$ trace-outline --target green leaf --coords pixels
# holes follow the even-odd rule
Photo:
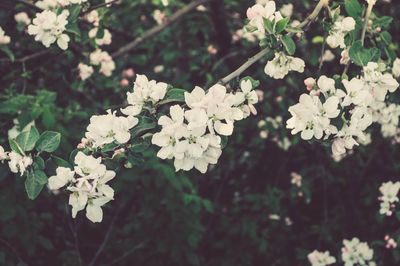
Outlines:
[[[39,133],[35,126],[31,126],[29,130],[21,133],[17,136],[16,141],[19,145],[23,151],[29,151],[33,150],[34,147],[39,138]]]
[[[48,131],[44,131],[41,135],[38,141],[37,140],[36,150],[40,152],[54,152],[58,147],[60,143],[61,138],[61,134],[57,132]]]
[[[15,139],[11,139],[10,138],[9,143],[11,150],[21,155],[24,155],[25,154],[23,150],[16,141]]]
[[[168,91],[165,98],[165,99],[159,102],[158,105],[161,105],[169,103],[181,102],[185,102],[184,94],[186,91],[187,90],[177,88],[173,88],[169,90]]]
[[[287,25],[289,21],[289,18],[287,17],[285,18],[284,18],[280,20],[276,23],[275,28],[276,33],[280,33],[284,31],[285,30]]]
[[[101,149],[102,152],[108,152],[113,151],[118,147],[121,145],[114,142],[111,143],[105,144]]]
[[[269,20],[270,19],[263,18],[264,22],[264,26],[268,33],[271,34],[275,34],[274,23]]]
[[[48,179],[46,175],[43,171],[37,170],[32,171],[28,172],[27,177],[25,181],[25,187],[28,197],[32,200],[36,198],[39,194],[44,186],[47,182]]]
[[[290,36],[286,35],[283,35],[281,41],[282,39],[282,43],[286,51],[289,55],[293,55],[295,53],[296,47],[296,46],[293,40]]]
[[[323,44],[324,42],[324,37],[322,36],[315,36],[314,38],[313,36],[312,43],[315,44]]]
[[[145,116],[138,116],[139,120],[138,125],[137,125],[132,129],[131,133],[132,137],[133,137],[137,136],[154,128],[157,126],[156,122],[150,118]]]
[[[77,4],[73,5],[70,5],[68,8],[69,14],[68,18],[69,24],[75,22],[79,16],[81,9],[81,5]]]
[[[378,17],[373,20],[372,28],[375,29],[378,27],[384,28],[385,29],[389,27],[393,20],[393,18],[389,16],[381,16],[383,17]]]
[[[70,163],[63,159],[54,155],[51,155],[51,158],[56,165],[60,167],[65,167],[69,168],[71,167]]]
[[[390,45],[392,41],[392,37],[389,32],[385,31],[384,31],[380,33],[381,40],[387,45]]]
[[[15,58],[14,54],[8,46],[4,45],[0,45],[0,50],[4,52],[11,61],[12,62],[16,61],[15,60]]]
[[[352,61],[356,64],[360,66],[366,66],[369,62],[373,61],[375,62],[379,60],[381,56],[381,52],[378,48],[374,47],[374,48],[367,49],[363,47],[361,41],[356,41],[349,50],[349,55]]]
[[[33,159],[33,163],[34,169],[39,170],[44,170],[45,168],[45,163],[43,159],[39,156],[37,156]]]
[[[79,27],[77,23],[69,23],[66,28],[66,31],[75,35],[80,38],[81,36],[81,32]]]
[[[348,14],[352,17],[356,18],[361,16],[363,8],[361,4],[357,1],[359,0],[345,0],[345,9]]]

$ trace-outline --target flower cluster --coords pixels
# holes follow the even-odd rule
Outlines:
[[[14,15],[14,17],[15,21],[20,24],[25,26],[30,24],[31,22],[31,20],[26,12],[20,12]]]
[[[181,169],[187,171],[194,167],[201,172],[205,173],[209,164],[216,164],[222,152],[221,141],[221,136],[228,136],[232,135],[234,127],[234,122],[245,118],[256,111],[253,105],[258,101],[257,94],[252,89],[252,82],[249,80],[242,80],[241,85],[241,90],[235,93],[228,93],[226,87],[218,84],[211,87],[208,92],[197,86],[191,93],[185,93],[185,102],[189,109],[185,110],[178,105],[170,107],[170,116],[161,116],[157,123],[162,127],[162,130],[154,135],[151,142],[161,148],[157,156],[163,159],[175,159],[174,164],[177,171]]]
[[[283,18],[280,12],[276,10],[276,3],[273,1],[269,1],[264,5],[260,4],[256,4],[248,9],[246,13],[248,20],[249,18],[248,29],[250,26],[252,32],[255,29],[261,33],[265,33],[265,31],[264,20],[277,21],[281,20]]]
[[[292,117],[287,122],[287,128],[292,129],[292,135],[301,132],[301,137],[306,140],[314,138],[321,139],[324,135],[326,140],[333,135],[332,152],[335,156],[341,156],[356,145],[369,143],[371,137],[364,131],[374,122],[381,123],[384,134],[392,136],[396,134],[396,129],[398,125],[399,109],[396,105],[386,105],[385,98],[388,92],[393,92],[398,88],[399,84],[390,73],[383,73],[379,64],[371,62],[363,68],[363,76],[347,80],[343,80],[341,85],[345,90],[337,89],[335,80],[322,75],[316,83],[314,79],[306,79],[306,84],[309,94],[301,94],[299,103],[289,108]],[[335,122],[342,123],[342,127],[338,129],[330,120],[338,117],[342,113],[341,120]],[[325,97],[325,102],[321,103],[320,96]]]
[[[380,202],[381,200],[380,207],[380,214],[384,214],[388,216],[391,216],[393,212],[392,210],[395,208],[395,203],[399,201],[398,195],[400,188],[400,182],[395,182],[388,181],[390,182],[382,183],[382,184],[379,189],[381,195],[379,198]]]
[[[4,30],[0,27],[0,45],[5,45],[10,43],[11,39],[10,37],[5,34]]]
[[[127,117],[117,116],[115,111],[108,110],[107,115],[95,115],[90,118],[90,123],[88,127],[85,136],[87,140],[87,143],[90,143],[90,147],[95,148],[100,148],[107,144],[115,142],[119,144],[124,144],[128,142],[131,138],[130,129],[137,125],[138,121],[137,117],[129,116]]]
[[[129,116],[135,116],[139,114],[142,110],[145,104],[149,104],[153,106],[160,101],[163,100],[167,92],[168,84],[161,82],[157,82],[154,80],[150,80],[144,75],[137,74],[134,84],[133,92],[128,92],[127,95],[128,106],[120,111]]]
[[[280,148],[284,150],[288,150],[291,146],[292,145],[291,141],[287,136],[286,131],[281,130],[283,118],[281,116],[278,116],[274,117],[267,117],[263,120],[260,120],[257,125],[260,130],[259,135],[261,139],[266,139],[268,138],[277,144]]]
[[[54,9],[58,7],[64,7],[73,4],[81,4],[86,2],[89,0],[42,0],[38,1],[34,4],[39,8],[45,10]]]
[[[309,261],[312,266],[325,266],[330,265],[336,263],[336,261],[335,257],[331,256],[329,252],[329,251],[322,252],[317,250],[315,250],[311,253],[309,253],[307,257]]]
[[[108,52],[100,50],[101,49],[97,49],[89,55],[91,65],[98,66],[100,67],[99,72],[105,76],[110,77],[115,68],[115,63],[112,58],[109,54]]]
[[[352,17],[339,17],[335,22],[326,40],[327,44],[332,48],[338,48],[336,47],[344,48],[346,47],[344,39],[345,39],[346,34],[355,29],[356,22],[355,21]]]
[[[25,173],[29,166],[33,165],[33,160],[31,156],[29,155],[22,155],[18,153],[13,151],[9,152],[6,152],[2,146],[0,146],[0,162],[3,162],[4,160],[9,161],[8,164],[11,172],[14,173],[18,173],[22,176]]]
[[[112,41],[112,36],[109,30],[105,29],[103,29],[103,35],[102,37],[98,37],[99,28],[95,27],[91,29],[88,34],[89,38],[94,39],[95,43],[99,46],[108,45],[110,45]]]
[[[57,190],[64,187],[71,193],[69,197],[69,203],[72,207],[72,217],[75,218],[78,212],[86,208],[86,217],[93,222],[101,222],[103,217],[102,206],[114,198],[114,191],[107,183],[115,177],[115,172],[113,171],[107,170],[105,165],[101,163],[101,159],[86,155],[82,152],[78,152],[75,158],[75,166],[73,170],[65,167],[58,167],[56,171],[56,175],[49,178],[48,183],[49,189],[53,190]]]
[[[351,240],[343,240],[342,255],[342,259],[344,263],[344,266],[351,266],[355,265],[366,266],[376,266],[375,262],[372,261],[373,257],[373,251],[366,242],[360,242],[359,238],[354,238]]]
[[[63,50],[67,50],[70,39],[68,35],[64,33],[66,29],[68,22],[67,17],[68,19],[69,14],[68,10],[64,10],[58,15],[54,12],[49,10],[45,10],[35,16],[32,22],[28,27],[28,34],[35,36],[35,40],[42,42],[43,45],[48,48],[52,44],[57,41],[57,45]]]
[[[283,79],[289,72],[290,71],[294,71],[302,73],[304,72],[305,63],[302,59],[286,55],[284,52],[277,52],[272,60],[268,62],[264,70],[265,73],[269,76],[275,79]]]

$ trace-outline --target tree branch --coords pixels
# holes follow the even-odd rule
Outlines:
[[[251,66],[262,58],[262,57],[270,52],[270,48],[265,48],[252,57],[248,59],[245,63],[233,72],[228,75],[220,80],[219,83],[221,84],[225,84],[227,83],[236,77],[237,77],[243,72]],[[322,9],[323,8],[327,6],[329,2],[329,0],[320,0],[316,6],[313,11],[304,21],[299,24],[298,28],[303,28],[313,22],[319,14]]]
[[[120,0],[112,0],[112,1],[99,4],[89,8],[89,9],[81,13],[81,15],[84,15],[92,11],[102,7],[111,5],[111,4],[116,2]]]
[[[131,42],[120,48],[115,52],[112,55],[113,58],[115,58],[127,53],[133,49],[141,43],[152,36],[162,31],[172,24],[176,22],[186,14],[188,13],[200,5],[208,2],[211,0],[197,0],[177,11],[162,24],[156,26],[146,32],[141,36],[137,38]]]

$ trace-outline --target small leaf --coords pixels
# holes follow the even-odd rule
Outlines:
[[[392,41],[392,37],[389,32],[385,31],[384,31],[380,33],[381,40],[387,45],[390,45]]]
[[[43,171],[37,170],[32,171],[28,172],[27,177],[25,181],[25,187],[28,197],[32,200],[36,198],[39,194],[47,182],[48,179],[46,175]]]
[[[169,103],[181,102],[185,102],[184,94],[186,91],[187,90],[177,88],[173,88],[169,90],[168,91],[165,98],[165,99],[159,102],[158,105],[161,105]]]
[[[345,0],[345,9],[348,14],[352,17],[360,17],[363,9],[361,4],[357,1],[359,0]]]
[[[79,27],[77,23],[69,23],[66,28],[66,31],[75,35],[80,38],[81,34],[80,28]]]
[[[139,135],[156,127],[157,125],[155,121],[148,117],[144,116],[138,116],[139,120],[138,125],[135,126],[131,131],[132,138]]]
[[[61,138],[61,134],[57,132],[48,131],[44,131],[41,135],[38,141],[37,140],[36,150],[40,152],[54,152],[58,147],[60,143]]]
[[[274,34],[275,32],[274,25],[275,24],[268,19],[264,18],[263,17],[264,22],[264,26],[267,31],[270,34]]]
[[[9,143],[11,150],[21,155],[24,155],[24,151],[23,150],[16,141],[15,139],[11,139],[10,138]]]
[[[61,158],[54,155],[51,155],[51,158],[56,165],[60,167],[65,167],[69,168],[71,167],[70,163],[69,163],[65,160]]]
[[[289,21],[289,18],[287,17],[282,19],[277,22],[275,27],[276,33],[280,33],[285,30],[287,25]]]
[[[285,49],[289,55],[293,55],[295,53],[296,47],[296,46],[293,40],[290,36],[286,35],[282,36],[282,43]]]
[[[45,163],[43,159],[39,156],[36,156],[33,160],[33,165],[36,170],[44,170],[45,168]]]
[[[31,126],[29,130],[21,133],[17,136],[16,141],[19,145],[23,151],[32,151],[35,146],[35,145],[39,138],[39,133],[35,126]]]
[[[16,61],[15,60],[15,58],[14,54],[9,47],[4,45],[0,45],[0,50],[4,52],[10,60],[12,62]]]
[[[70,5],[68,8],[69,14],[68,18],[69,24],[76,21],[79,16],[81,9],[81,5],[77,4],[73,5]]]

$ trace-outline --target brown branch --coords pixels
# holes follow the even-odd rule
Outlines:
[[[40,57],[49,53],[50,53],[51,50],[47,49],[48,50],[43,50],[26,56],[19,59],[14,59],[16,60],[12,61],[9,59],[0,59],[0,63],[24,63],[33,59]]]
[[[119,209],[117,209],[111,222],[106,233],[104,238],[102,242],[92,259],[88,265],[91,266],[95,265],[96,261],[100,255],[103,251],[111,235],[114,225],[119,213]]]
[[[113,1],[102,3],[89,8],[89,9],[81,13],[81,15],[84,15],[92,11],[102,7],[111,5],[111,4],[116,2],[120,0],[113,0]]]
[[[17,0],[15,1],[25,5],[38,11],[43,11],[42,9],[38,7],[34,4],[28,1],[24,0]]]
[[[255,55],[247,60],[246,62],[233,72],[228,75],[220,80],[218,83],[222,84],[226,84],[233,79],[237,77],[243,72],[251,66],[262,58],[271,51],[269,48],[265,48],[259,52]],[[315,20],[321,11],[324,7],[328,6],[329,0],[320,0],[316,6],[315,7],[312,13],[302,22],[300,24],[297,28],[303,28],[307,26]],[[290,32],[289,35],[293,35]]]
[[[208,2],[211,0],[197,0],[184,7],[176,12],[171,16],[162,24],[156,26],[146,32],[141,36],[137,38],[131,42],[122,47],[112,54],[112,57],[115,58],[120,56],[130,51],[140,44],[141,43],[154,35],[162,31],[172,24],[176,22],[186,14],[188,13],[200,5]]]

